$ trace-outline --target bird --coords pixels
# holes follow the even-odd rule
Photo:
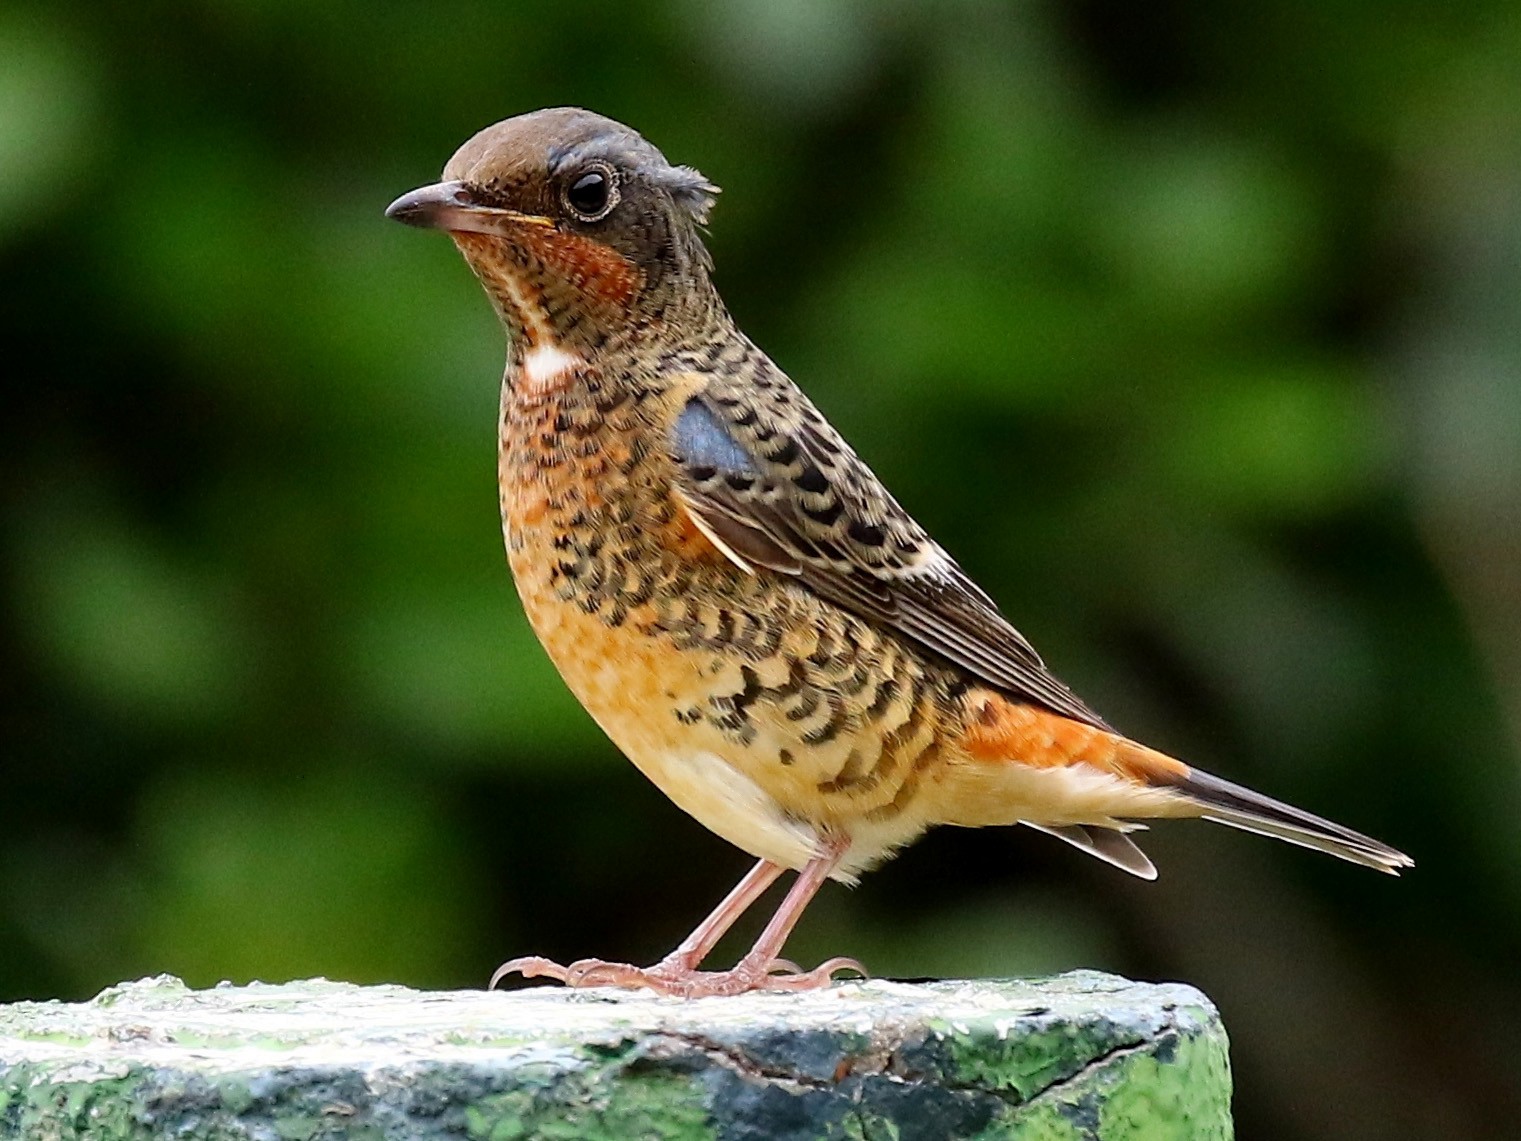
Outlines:
[[[440,180],[395,199],[388,218],[450,235],[506,329],[507,351],[500,401],[498,487],[508,560],[527,619],[569,688],[616,746],[678,807],[758,863],[672,953],[648,967],[590,958],[564,964],[529,955],[502,964],[489,986],[512,974],[687,997],[818,989],[864,966],[841,955],[807,970],[781,956],[788,935],[825,881],[849,883],[936,825],[1032,827],[1145,880],[1158,873],[1132,837],[1152,818],[1201,818],[1287,841],[1394,875],[1414,861],[1378,840],[1200,770],[1124,735],[1071,691],[958,563],[896,500],[800,388],[741,331],[718,294],[704,234],[720,189],[692,167],[674,164],[632,128],[584,109],[560,106],[511,117],[477,132],[447,161]],[[727,970],[702,969],[719,939],[787,871],[798,874],[751,949]]]

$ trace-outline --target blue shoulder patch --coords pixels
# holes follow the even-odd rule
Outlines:
[[[759,475],[759,469],[751,456],[741,444],[732,437],[724,424],[700,399],[694,397],[688,402],[676,421],[673,432],[673,444],[680,458],[688,466],[713,468],[720,471]]]

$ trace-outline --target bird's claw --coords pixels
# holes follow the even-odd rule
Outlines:
[[[870,975],[858,961],[844,957],[831,958],[809,972],[787,959],[772,959],[763,967],[744,960],[728,971],[703,972],[681,961],[665,960],[648,968],[590,958],[562,965],[541,957],[529,956],[508,961],[494,971],[487,989],[493,989],[507,976],[516,972],[527,978],[548,976],[571,988],[611,986],[629,989],[647,989],[663,995],[688,998],[735,995],[754,990],[806,991],[830,986],[837,971],[850,970],[865,978]]]
[[[834,957],[806,972],[788,960],[775,960],[761,985],[766,990],[801,991],[823,988],[833,983],[835,973],[844,970],[852,971],[864,979],[870,978],[869,972],[857,960],[847,957]],[[788,968],[782,973],[775,973],[778,967]]]
[[[525,956],[504,962],[493,973],[488,983],[487,990],[494,990],[505,977],[515,973],[520,974],[525,978],[548,977],[569,985],[568,980],[569,972],[576,964],[568,968],[546,958],[535,956]]]

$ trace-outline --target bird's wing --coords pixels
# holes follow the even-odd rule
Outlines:
[[[945,551],[906,513],[804,395],[777,371],[758,384],[711,379],[682,407],[669,433],[670,452],[679,469],[678,492],[696,524],[737,564],[749,572],[758,567],[789,575],[819,595],[879,625],[890,627],[1011,696],[1100,728],[1109,727],[1046,668],[1037,652]]]

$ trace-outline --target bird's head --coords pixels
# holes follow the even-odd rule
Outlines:
[[[705,316],[718,305],[709,278],[710,264],[699,231],[719,190],[692,168],[673,165],[634,130],[580,108],[554,108],[517,116],[482,130],[458,149],[444,168],[442,181],[402,196],[387,209],[387,216],[405,224],[448,231],[476,274],[522,352],[538,348],[587,354],[621,333],[676,319]]]

